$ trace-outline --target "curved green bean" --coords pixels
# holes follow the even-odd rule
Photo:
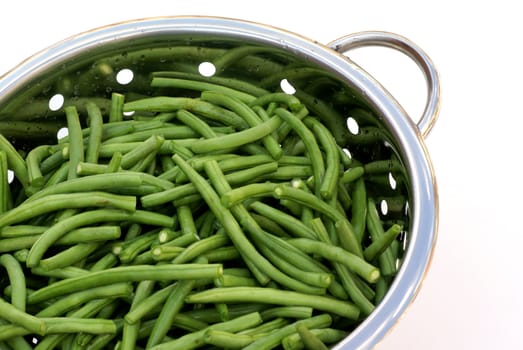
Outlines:
[[[0,265],[6,269],[12,291],[11,296],[11,304],[18,309],[25,312],[26,308],[26,298],[27,294],[26,285],[26,279],[22,267],[18,261],[12,255],[4,254],[0,256]]]

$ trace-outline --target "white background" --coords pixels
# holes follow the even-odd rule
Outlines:
[[[119,21],[152,16],[183,15],[211,15],[239,18],[277,26],[325,43],[347,34],[364,30],[385,30],[406,36],[425,50],[436,64],[441,76],[442,102],[439,119],[426,141],[436,172],[440,199],[440,221],[438,241],[431,266],[418,297],[377,349],[523,349],[522,323],[523,299],[522,275],[521,188],[523,183],[521,174],[522,72],[523,22],[515,1],[360,1],[226,1],[108,1],[64,2],[15,0],[0,4],[0,76],[30,55],[62,39],[85,30]],[[420,115],[424,105],[425,89],[423,80],[415,65],[400,55],[388,55],[381,50],[356,51],[350,56],[386,86],[414,118]]]

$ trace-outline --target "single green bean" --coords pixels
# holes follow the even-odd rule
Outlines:
[[[224,246],[229,243],[229,239],[227,235],[223,234],[215,234],[215,235],[205,238],[195,242],[188,247],[171,262],[177,264],[184,264],[205,253]]]
[[[0,227],[24,221],[34,217],[54,211],[70,208],[105,207],[110,207],[117,208],[132,212],[136,207],[136,199],[131,196],[127,196],[115,195],[99,191],[93,192],[85,192],[61,194],[52,195],[32,201],[26,202],[14,208],[0,216]]]
[[[304,119],[305,125],[312,129],[322,146],[326,155],[325,160],[326,166],[325,175],[321,181],[320,193],[323,198],[330,199],[338,185],[338,181],[340,174],[341,167],[340,166],[340,160],[338,148],[336,141],[330,131],[321,123],[317,120],[310,117]]]
[[[6,269],[9,280],[10,285],[12,289],[11,298],[11,304],[22,312],[26,312],[26,298],[27,294],[26,285],[26,280],[24,272],[19,262],[11,255],[7,254],[0,255],[0,265]]]
[[[223,269],[221,265],[217,264],[186,264],[182,265],[163,265],[151,266],[147,265],[125,266],[116,267],[102,271],[90,272],[85,275],[60,281],[36,291],[28,297],[28,304],[34,304],[59,296],[81,290],[85,288],[123,282],[150,280],[172,280],[210,278],[217,278],[223,273]]]
[[[340,179],[342,183],[346,184],[354,181],[357,180],[362,177],[365,172],[364,167],[360,166],[355,166],[357,167],[352,167],[345,170]]]
[[[318,338],[313,332],[311,332],[309,328],[302,324],[300,324],[296,326],[297,331],[305,346],[305,348],[309,349],[320,350],[328,350],[327,346],[323,343],[323,341]]]
[[[178,111],[176,115],[177,119],[186,125],[190,127],[195,131],[205,138],[212,138],[217,136],[214,130],[203,120],[197,116],[190,112],[182,109]]]
[[[180,97],[167,97],[161,96],[159,97],[151,97],[129,102],[124,105],[124,111],[142,111],[165,112],[175,111],[183,109],[188,110],[194,113],[202,115],[212,120],[220,122],[225,125],[229,125],[242,130],[248,126],[243,119],[233,112],[202,100]]]
[[[242,186],[231,190],[225,193],[221,197],[221,202],[226,208],[230,208],[242,202],[247,199],[268,196],[272,196],[278,185],[279,184],[274,183],[267,182],[263,183],[255,183]]]
[[[357,319],[360,313],[359,309],[349,302],[318,295],[312,295],[291,291],[271,288],[251,287],[233,287],[229,288],[217,288],[209,289],[189,295],[186,299],[186,303],[221,303],[234,302],[238,303],[245,302],[259,302],[278,305],[297,306],[308,306],[320,310],[343,316],[349,319]]]
[[[157,152],[163,143],[165,139],[163,136],[153,135],[146,140],[138,147],[127,153],[123,155],[120,166],[124,169],[128,169],[137,163],[149,154]]]
[[[109,117],[109,122],[113,123],[114,122],[118,122],[123,120],[123,108],[125,100],[125,95],[118,93],[113,92],[111,96],[111,105]]]
[[[147,342],[147,349],[160,343],[167,333],[170,328],[174,318],[180,311],[184,305],[184,299],[193,289],[195,284],[195,280],[186,280],[182,281],[178,281],[175,287],[167,298],[161,312],[157,319]]]
[[[211,329],[209,329],[204,332],[203,340],[206,344],[213,345],[220,348],[235,349],[241,349],[253,342],[255,339],[255,337],[248,335],[243,335],[227,332]]]
[[[116,283],[105,286],[90,288],[73,293],[70,294],[59,299],[36,314],[37,317],[54,317],[62,315],[75,308],[92,300],[106,298],[128,297],[132,295],[133,289],[129,283]]]
[[[135,172],[121,172],[119,173],[112,173],[92,175],[82,177],[69,180],[50,186],[48,186],[28,198],[26,202],[34,201],[34,200],[56,194],[61,194],[78,192],[99,191],[109,191],[114,188],[124,187],[136,187],[141,185],[146,182],[143,174]]]
[[[14,325],[20,326],[36,334],[42,335],[46,334],[47,330],[47,325],[44,321],[21,310],[9,303],[0,298],[0,313],[3,319],[10,322]]]
[[[209,139],[198,140],[192,143],[191,150],[196,153],[203,153],[227,150],[251,143],[261,139],[273,132],[281,125],[282,121],[279,117],[275,116],[269,120],[261,123],[253,127],[234,133],[224,135]]]
[[[41,145],[34,148],[27,154],[26,159],[27,168],[29,179],[29,183],[30,185],[38,188],[44,185],[45,181],[41,170],[40,165],[43,159],[51,154],[52,150],[52,147],[48,145]]]
[[[372,261],[375,257],[379,256],[383,253],[403,230],[402,225],[395,224],[385,231],[383,235],[377,238],[365,249],[363,253],[367,261]]]
[[[325,168],[323,157],[315,137],[311,130],[299,119],[293,114],[287,110],[282,108],[277,108],[274,113],[290,125],[293,131],[302,139],[311,160],[311,164],[313,171],[315,191],[316,194],[320,195],[320,190],[323,179],[324,178]]]
[[[68,106],[64,108],[67,120],[67,124],[69,137],[69,164],[68,179],[72,179],[77,177],[76,168],[79,162],[84,161],[84,148],[83,141],[82,128],[79,117],[78,112],[75,106]]]
[[[151,84],[152,87],[169,87],[186,89],[200,91],[208,91],[219,92],[229,96],[233,96],[238,99],[242,101],[247,103],[255,99],[255,97],[249,94],[227,87],[215,84],[204,82],[192,80],[181,79],[173,78],[157,77],[153,77]]]
[[[89,126],[90,130],[86,149],[85,160],[86,162],[97,163],[98,161],[99,151],[101,144],[102,140],[103,128],[103,121],[101,111],[99,107],[95,104],[89,101],[86,105],[89,121]]]
[[[66,249],[63,251],[54,255],[54,256],[43,259],[40,262],[40,266],[44,269],[48,270],[52,270],[72,265],[86,258],[96,251],[101,245],[100,243],[96,242],[91,242],[87,243],[79,243]]]

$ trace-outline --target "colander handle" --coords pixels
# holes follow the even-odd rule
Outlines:
[[[427,85],[427,102],[423,113],[416,125],[425,138],[431,130],[436,120],[439,113],[440,93],[439,79],[437,71],[431,59],[427,56],[425,52],[407,38],[393,33],[380,31],[365,31],[348,35],[335,40],[327,45],[337,52],[344,53],[356,48],[368,46],[380,46],[394,49],[403,53],[412,59],[419,67],[423,72]]]

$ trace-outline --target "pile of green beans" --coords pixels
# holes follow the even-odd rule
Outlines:
[[[311,105],[307,95],[299,91],[293,95],[265,88],[287,74],[310,77],[316,70],[286,70],[261,81],[260,85],[233,79],[194,79],[194,73],[155,72],[150,75],[149,86],[157,94],[131,96],[113,92],[109,101],[86,100],[81,108],[72,102],[60,110],[69,134],[53,144],[39,144],[29,149],[16,149],[12,132],[0,130],[0,349],[193,349],[197,348],[256,349],[325,349],[343,339],[369,315],[384,296],[398,269],[406,220],[385,220],[380,206],[385,200],[389,211],[405,215],[406,200],[403,195],[379,189],[389,185],[391,175],[400,183],[404,169],[396,157],[363,161],[346,153],[350,145],[340,143],[339,130],[332,130],[321,113],[329,107],[321,102]],[[215,53],[216,66],[226,69],[228,60],[259,52],[249,47]],[[358,143],[362,135],[354,135],[354,147],[365,147],[370,141]]]

